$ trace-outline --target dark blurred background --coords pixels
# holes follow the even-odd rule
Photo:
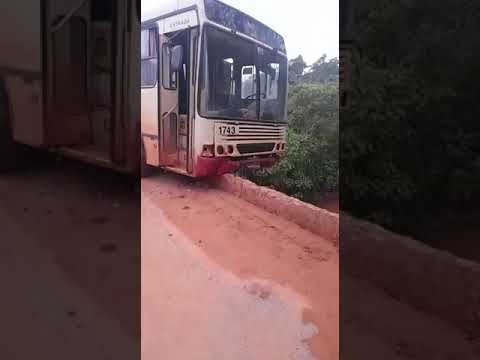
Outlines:
[[[480,206],[480,133],[478,91],[478,79],[480,72],[479,7],[471,1],[434,1],[340,0],[340,109],[339,168],[341,269],[340,282],[341,336],[341,358],[400,359],[406,358],[473,359],[480,357],[479,297],[480,291]],[[382,348],[377,341],[360,335],[355,323],[361,318],[366,319],[378,337],[391,345],[390,349]],[[397,307],[388,308],[378,302],[373,305],[366,293],[372,285],[396,301]],[[363,286],[352,287],[352,278],[366,280]]]
[[[21,0],[0,3],[0,275],[0,319],[0,359],[132,359],[140,357],[140,182],[136,170],[139,164],[139,102],[139,56],[140,0],[110,1],[84,0]]]
[[[477,6],[469,1],[424,2],[371,0],[361,2],[341,1],[341,10],[354,9],[350,17],[341,18],[341,37],[352,55],[350,105],[341,111],[340,152],[340,169],[341,209],[400,233],[410,235],[435,246],[444,247],[464,257],[480,260],[480,244],[477,239],[480,187],[480,125],[478,118],[480,107],[478,100],[476,80],[480,73]]]

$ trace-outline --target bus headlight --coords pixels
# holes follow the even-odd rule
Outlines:
[[[217,154],[222,155],[224,154],[225,150],[223,146],[222,145],[218,145],[217,148]]]
[[[201,156],[204,157],[214,157],[214,145],[203,145]]]

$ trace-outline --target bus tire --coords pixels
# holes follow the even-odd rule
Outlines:
[[[154,167],[151,166],[146,163],[145,151],[143,143],[142,142],[141,150],[141,154],[140,173],[142,178],[151,176],[153,172]]]

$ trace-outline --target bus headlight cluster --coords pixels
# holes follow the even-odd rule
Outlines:
[[[204,157],[213,157],[214,155],[214,145],[203,145],[201,156]]]
[[[216,148],[216,154],[221,156],[226,155],[233,155],[235,151],[235,147],[232,145],[225,146],[223,145],[217,145]]]

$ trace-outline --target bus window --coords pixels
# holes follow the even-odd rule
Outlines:
[[[260,96],[261,98],[265,98],[266,96],[267,86],[266,88],[267,82],[266,75],[264,71],[260,70],[259,72],[260,88]]]
[[[141,35],[141,87],[154,87],[157,82],[157,53],[156,28],[151,28],[153,29],[142,30]]]
[[[280,64],[276,63],[270,63],[267,68],[266,99],[270,100],[274,100],[278,98],[278,81],[280,69]]]
[[[230,104],[232,98],[235,94],[234,64],[233,58],[225,58],[220,60],[217,65],[216,74],[217,83],[215,84],[216,90],[215,92],[217,103],[222,106],[226,106]]]
[[[163,88],[170,90],[177,90],[177,73],[171,70],[170,64],[171,56],[171,45],[165,44],[164,43],[162,51],[162,70]]]
[[[242,69],[242,85],[241,96],[243,100],[252,95],[250,94],[256,94],[255,83],[255,67],[253,66],[244,66]]]

